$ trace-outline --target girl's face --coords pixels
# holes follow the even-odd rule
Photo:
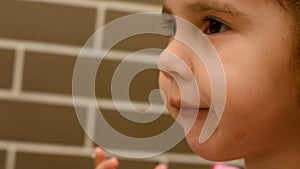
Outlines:
[[[197,81],[201,97],[201,101],[196,122],[192,129],[187,136],[187,140],[193,150],[204,158],[211,160],[229,160],[239,158],[265,157],[282,151],[289,145],[299,141],[299,109],[296,102],[296,87],[290,64],[292,56],[290,22],[291,20],[286,12],[274,1],[264,0],[164,0],[164,12],[170,13],[188,20],[204,32],[212,42],[220,57],[225,70],[227,85],[227,97],[225,110],[221,122],[209,140],[201,145],[198,141],[199,135],[205,120],[211,100],[210,89],[210,82],[207,72],[198,57],[179,41],[171,40],[166,50],[175,54],[190,67]],[[174,79],[165,72],[160,73],[160,87],[167,97],[167,108],[172,117],[176,118],[181,107],[181,101],[179,88]],[[169,71],[181,75],[182,67],[177,67]],[[163,63],[168,65],[172,60]]]

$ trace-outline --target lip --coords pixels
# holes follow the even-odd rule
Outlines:
[[[201,107],[201,104],[197,105],[185,102],[180,99],[170,99],[169,103],[170,107],[174,110],[179,114],[179,113],[184,116],[189,116],[197,114],[199,116],[203,118],[207,116],[208,113],[210,108],[208,107]]]
[[[191,103],[185,102],[180,99],[170,99],[169,104],[171,107],[182,110],[187,110],[185,111],[192,110],[190,111],[194,110],[193,111],[195,110],[200,111],[205,109],[209,109],[209,107],[205,107],[200,105],[200,104],[195,103]]]

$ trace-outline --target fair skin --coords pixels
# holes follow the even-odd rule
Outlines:
[[[200,0],[164,0],[164,11],[183,18],[195,25],[205,33],[211,41],[216,49],[223,64],[227,83],[227,96],[226,105],[222,119],[218,127],[209,140],[201,145],[198,141],[199,135],[207,115],[210,102],[210,82],[206,71],[201,61],[185,46],[177,40],[171,40],[166,50],[175,54],[190,67],[196,78],[200,93],[204,97],[201,101],[196,122],[192,129],[187,135],[186,139],[193,151],[205,159],[216,161],[223,161],[244,158],[247,169],[279,169],[286,168],[293,169],[299,168],[300,162],[300,109],[297,104],[297,88],[294,76],[291,69],[292,49],[291,19],[287,12],[274,1],[270,0],[212,0],[208,1]],[[180,76],[182,69],[178,67],[166,72],[161,72],[159,79],[161,89],[165,94],[167,99],[166,104],[170,114],[175,120],[178,115],[178,111],[181,107],[177,103],[181,101],[179,88],[175,81],[169,74],[176,72]],[[110,167],[103,165],[109,161],[104,158],[104,152],[96,149],[96,161],[97,169],[113,169],[118,167],[118,161],[112,158]],[[164,64],[172,63],[171,59]]]

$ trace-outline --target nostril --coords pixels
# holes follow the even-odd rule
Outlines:
[[[167,79],[172,80],[173,79],[172,75],[169,73],[165,71],[161,70],[160,70],[164,77],[165,76]]]
[[[181,77],[177,72],[173,71],[170,72],[162,71],[161,72],[163,75],[164,76],[168,79],[171,80],[177,79]]]

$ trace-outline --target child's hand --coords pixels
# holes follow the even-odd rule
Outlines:
[[[119,164],[119,161],[115,158],[106,159],[105,152],[100,148],[96,148],[95,151],[95,157],[94,159],[95,169],[114,169],[118,168]]]
[[[94,158],[95,169],[117,169],[119,165],[119,161],[115,158],[106,159],[105,153],[104,152],[101,148],[97,147],[95,150],[95,160]],[[164,165],[158,165],[153,169],[166,169],[168,168]]]
[[[153,169],[166,169],[168,168],[164,165],[158,165]]]

